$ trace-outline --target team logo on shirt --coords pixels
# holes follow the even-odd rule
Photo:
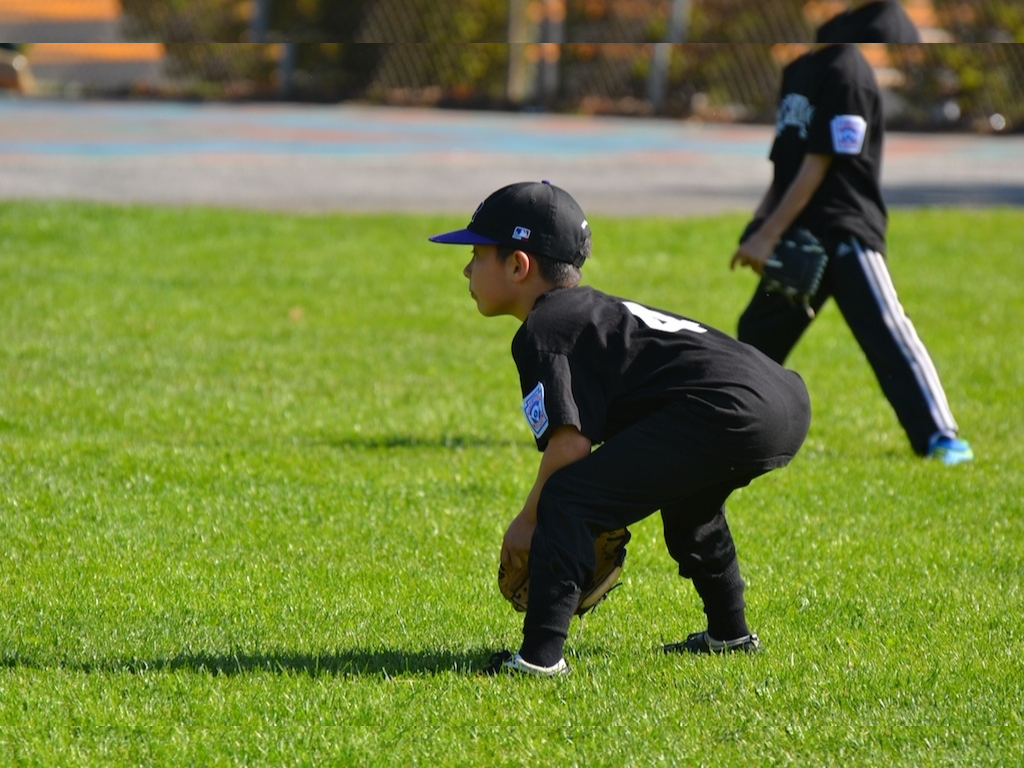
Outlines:
[[[522,409],[535,438],[539,438],[545,431],[549,425],[549,421],[544,402],[544,388],[542,383],[538,383],[536,387],[523,399]]]
[[[787,127],[794,127],[798,130],[800,138],[805,141],[808,137],[808,130],[814,114],[814,108],[810,103],[806,96],[796,93],[789,93],[782,99],[777,110],[776,129],[777,135],[781,134]]]
[[[860,154],[866,134],[867,124],[863,117],[856,115],[840,115],[833,118],[830,124],[834,151],[837,154],[846,154],[855,155]]]

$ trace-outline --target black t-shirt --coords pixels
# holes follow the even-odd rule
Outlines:
[[[872,249],[884,252],[887,214],[880,187],[883,135],[883,120],[879,90],[871,67],[855,45],[835,45],[805,54],[788,65],[783,72],[780,100],[776,120],[776,136],[770,156],[774,166],[773,188],[778,200],[794,180],[806,154],[831,155],[832,162],[824,180],[795,222],[815,233],[827,246],[851,234]]]
[[[779,429],[807,418],[806,393],[798,375],[780,366],[755,349],[715,329],[687,318],[611,296],[587,286],[553,290],[541,296],[512,341],[512,353],[518,369],[523,396],[523,409],[540,450],[544,451],[551,433],[558,426],[571,425],[596,444],[675,401],[685,401],[693,407],[695,423],[702,425],[701,436],[712,451],[718,432],[761,434],[767,421]]]
[[[921,42],[918,31],[897,0],[883,0],[867,4],[859,8],[841,13],[824,24],[818,29],[816,41],[820,43],[885,43],[912,44]]]

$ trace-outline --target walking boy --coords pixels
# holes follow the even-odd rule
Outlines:
[[[530,568],[530,595],[519,652],[496,652],[485,671],[551,676],[568,672],[563,649],[582,586],[594,573],[594,537],[632,524],[660,510],[668,552],[678,563],[680,575],[691,579],[704,605],[708,627],[664,648],[666,652],[756,651],[760,642],[747,625],[739,565],[723,507],[729,494],[760,475],[789,463],[803,442],[809,425],[809,401],[802,380],[756,350],[702,323],[580,286],[581,268],[591,251],[591,231],[581,208],[567,192],[547,183],[522,182],[499,189],[481,203],[467,228],[429,238],[434,242],[472,245],[472,258],[463,270],[479,311],[485,316],[511,315],[523,322],[512,341],[512,355],[519,371],[524,413],[542,456],[535,483],[502,540],[501,562],[508,569]]]
[[[951,464],[972,460],[973,452],[966,442],[957,438],[958,429],[933,362],[899,301],[885,262],[887,214],[880,187],[883,129],[880,95],[872,69],[854,44],[819,44],[784,68],[771,157],[775,176],[731,260],[731,266],[749,266],[760,275],[777,241],[792,224],[809,229],[822,243],[830,258],[811,307],[815,313],[832,296],[864,353],[915,452]],[[776,293],[768,293],[760,284],[739,320],[738,337],[782,364],[811,321],[810,313]]]

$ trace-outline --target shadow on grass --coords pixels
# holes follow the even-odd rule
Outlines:
[[[963,206],[1024,205],[1024,185],[1016,184],[987,183],[969,183],[946,186],[928,185],[902,185],[886,186],[883,192],[886,203],[891,206]]]
[[[315,441],[319,444],[335,448],[343,448],[377,450],[381,449],[466,448],[502,448],[523,445],[532,447],[533,443],[522,440],[499,439],[457,435],[424,436],[412,435],[368,435],[366,436],[347,436],[322,438]]]
[[[181,653],[169,658],[102,660],[92,661],[58,660],[49,663],[7,654],[3,656],[0,668],[62,669],[87,673],[109,673],[192,672],[214,676],[228,676],[261,673],[295,675],[348,677],[353,676],[386,677],[421,676],[452,672],[464,674],[474,674],[485,665],[493,649],[481,649],[458,653],[444,650],[406,651],[394,649],[354,649],[335,653],[313,654],[287,653]]]

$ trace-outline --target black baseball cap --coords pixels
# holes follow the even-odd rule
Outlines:
[[[494,192],[479,205],[466,228],[433,236],[428,239],[436,243],[469,245],[504,245],[580,267],[589,253],[590,227],[579,205],[569,193],[547,181],[539,182],[522,182],[506,186]]]

